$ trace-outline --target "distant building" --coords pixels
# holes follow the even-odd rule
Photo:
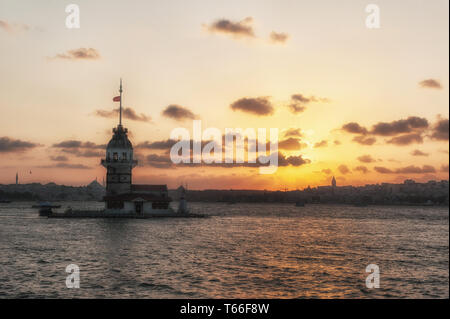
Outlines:
[[[16,185],[18,185],[18,172],[16,172]]]
[[[334,176],[332,178],[331,185],[334,189],[336,186],[336,180]]]
[[[106,149],[106,158],[101,160],[101,164],[107,169],[106,180],[106,196],[104,197],[106,211],[111,212],[145,214],[143,213],[163,212],[167,211],[172,198],[168,197],[168,190],[166,185],[132,185],[132,169],[137,165],[137,161],[133,157],[133,149],[132,144],[127,136],[128,130],[122,126],[122,84],[120,84],[120,100],[119,123],[117,127],[113,129],[113,137],[109,142]]]

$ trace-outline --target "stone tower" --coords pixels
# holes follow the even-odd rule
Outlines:
[[[120,97],[119,117],[119,123],[117,127],[113,129],[113,135],[106,148],[106,158],[101,160],[101,164],[107,169],[106,182],[106,196],[130,193],[131,191],[132,177],[132,170],[137,164],[137,160],[133,160],[133,148],[131,143],[128,138],[127,134],[128,130],[122,126],[122,80],[120,83],[120,96],[113,99],[117,102]]]

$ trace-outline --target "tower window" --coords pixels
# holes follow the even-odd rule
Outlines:
[[[123,160],[127,160],[127,153],[125,152],[123,152],[122,157]]]
[[[118,154],[119,153],[115,152],[113,154],[113,161],[118,161]]]

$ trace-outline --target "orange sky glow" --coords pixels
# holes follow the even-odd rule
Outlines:
[[[328,185],[334,175],[339,185],[361,185],[385,182],[399,183],[406,179],[421,181],[449,179],[449,67],[448,0],[425,1],[415,0],[379,1],[381,28],[372,30],[365,26],[367,1],[324,1],[262,0],[214,2],[205,0],[181,1],[76,1],[80,9],[80,29],[67,29],[65,4],[54,1],[16,1],[2,0],[0,4],[0,87],[3,95],[0,101],[0,184],[13,184],[18,171],[20,183],[47,182],[70,185],[85,185],[97,178],[100,183],[107,172],[100,164],[105,145],[111,137],[111,129],[118,124],[117,104],[111,99],[118,94],[119,78],[123,79],[124,126],[129,129],[135,152],[140,163],[133,171],[133,183],[166,184],[171,188],[187,183],[191,189],[302,189],[308,186]],[[279,152],[285,161],[274,174],[260,174],[258,168],[247,166],[221,167],[217,165],[177,166],[169,162],[170,134],[174,128],[185,127],[192,133],[193,120],[201,120],[203,129],[214,127],[225,133],[225,128],[279,128]]]

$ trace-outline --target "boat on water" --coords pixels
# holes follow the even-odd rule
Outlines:
[[[59,208],[62,206],[60,205],[52,205],[51,203],[47,202],[41,202],[37,204],[32,206],[32,208],[38,208],[39,214],[39,216],[43,216],[47,217],[52,215],[53,213],[52,209],[55,208]]]
[[[296,202],[295,205],[297,207],[304,207],[305,205],[305,201],[301,200],[300,200]]]

